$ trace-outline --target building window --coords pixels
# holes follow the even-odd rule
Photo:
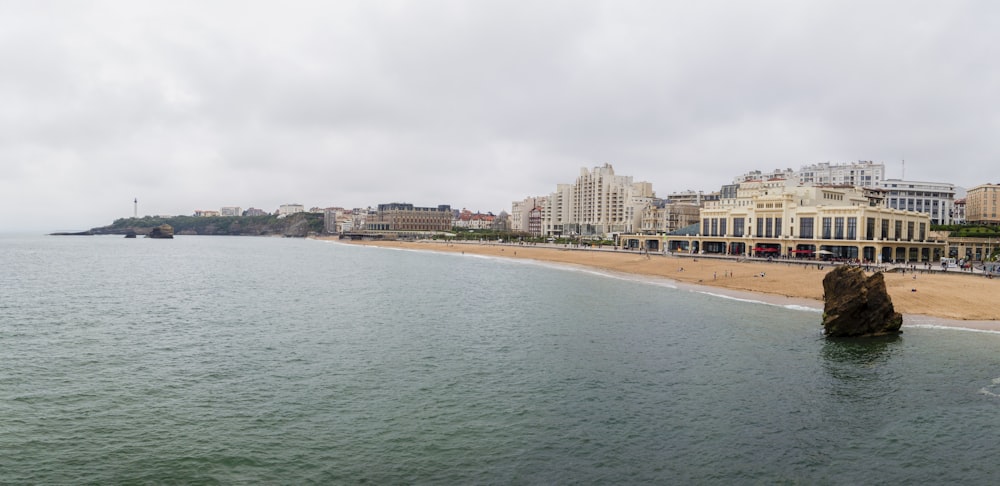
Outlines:
[[[844,239],[844,217],[835,217],[834,220],[834,238],[839,240]]]
[[[720,235],[725,236],[728,234],[726,233],[727,227],[727,220],[723,218],[723,219],[720,220],[719,225]]]
[[[887,220],[882,220],[881,223],[881,239],[885,240],[889,238],[889,221]]]
[[[831,239],[832,233],[832,218],[828,217],[824,217],[822,220],[822,239]]]
[[[744,218],[733,218],[734,225],[733,230],[735,236],[744,236],[745,222]]]
[[[847,233],[846,238],[850,240],[857,240],[857,217],[847,217]]]
[[[765,218],[765,225],[766,227],[765,232],[765,236],[769,238],[773,236],[773,218]]]
[[[902,221],[894,221],[895,238],[898,240],[902,238]]]
[[[774,231],[776,237],[780,237],[782,233],[782,219],[780,218],[775,218],[774,221],[775,230]]]
[[[810,217],[801,217],[800,220],[800,238],[814,238],[814,218]]]
[[[755,236],[759,237],[763,235],[764,231],[763,230],[763,222],[764,218],[762,218],[758,217],[757,222],[757,229],[755,235]]]
[[[866,233],[865,238],[868,240],[873,240],[875,233],[875,218],[867,218],[866,223]]]
[[[710,235],[714,236],[718,236],[718,218],[711,218],[711,231]]]
[[[704,218],[703,221],[702,235],[708,235],[709,233],[709,218]]]
[[[907,233],[906,237],[908,241],[912,241],[914,237],[914,222],[908,222],[907,225]]]

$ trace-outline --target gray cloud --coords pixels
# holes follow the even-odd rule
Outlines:
[[[652,182],[659,195],[689,189],[712,191],[744,171],[863,159],[886,162],[890,176],[901,177],[900,160],[906,159],[906,177],[969,186],[991,181],[996,158],[998,54],[992,33],[1000,8],[982,2],[599,2],[456,2],[423,2],[163,2],[4,2],[0,19],[0,105],[0,208],[0,231],[87,228],[131,214],[131,199],[138,196],[143,214],[184,214],[231,204],[273,210],[280,204],[365,206],[396,200],[496,212],[509,208],[510,200],[551,192],[557,183],[572,182],[580,168],[612,162],[618,172]]]

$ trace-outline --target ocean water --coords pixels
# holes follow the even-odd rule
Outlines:
[[[899,337],[864,341],[828,340],[821,335],[819,312],[717,296],[705,291],[551,265],[462,255],[360,247],[312,240],[238,237],[178,237],[172,240],[77,237],[6,236],[0,244],[0,484],[163,483],[186,484],[910,484],[994,484],[1000,474],[1000,334],[912,327]]]

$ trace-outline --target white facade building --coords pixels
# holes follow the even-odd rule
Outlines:
[[[298,213],[305,212],[305,207],[301,204],[281,204],[278,210],[278,214],[282,216],[286,216],[292,214]]]
[[[946,183],[932,182],[907,181],[896,179],[882,180],[880,187],[887,191],[887,204],[889,208],[920,212],[930,214],[931,224],[940,225],[955,224],[955,185]]]
[[[755,170],[734,178],[733,183],[737,185],[744,182],[757,181],[763,181],[775,179],[792,180],[797,182],[797,172],[790,168],[785,169],[777,169],[766,173],[759,170]]]
[[[632,177],[616,175],[610,163],[590,170],[582,168],[579,176],[574,184],[558,184],[555,192],[549,195],[544,207],[543,222],[545,235],[582,236],[597,236],[604,237],[611,234],[632,232],[640,228],[643,208],[652,202],[655,195],[650,182],[633,182]]]
[[[520,201],[512,201],[510,217],[511,231],[516,232],[528,232],[530,214],[533,209],[540,206],[544,206],[548,198],[547,196],[536,196],[532,197],[528,197]]]
[[[873,188],[881,187],[881,183],[885,178],[885,164],[868,161],[859,161],[854,163],[834,164],[827,162],[803,166],[797,173],[795,179],[789,178],[787,179],[804,184],[849,186]]]

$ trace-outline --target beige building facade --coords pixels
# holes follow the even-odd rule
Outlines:
[[[652,251],[666,251],[702,254],[719,254],[752,257],[839,259],[871,262],[932,262],[945,256],[946,243],[930,233],[930,219],[927,214],[885,207],[885,191],[847,186],[794,186],[783,180],[745,182],[740,184],[736,199],[701,209],[698,229],[689,235],[668,235],[651,239],[629,236],[622,242],[625,247],[639,247]]]
[[[642,211],[642,216],[640,232],[646,234],[662,234],[672,232],[699,222],[700,218],[700,206],[690,203],[674,203],[661,200],[647,205]]]
[[[610,163],[590,170],[583,168],[579,176],[573,184],[558,184],[555,192],[549,195],[545,202],[543,216],[543,232],[549,236],[604,236],[614,233],[624,233],[637,231],[641,223],[642,210],[656,198],[650,182],[633,182],[632,177],[616,175]]]
[[[446,232],[451,230],[453,214],[450,205],[440,205],[436,207],[418,207],[408,203],[389,203],[378,205],[376,212],[368,215],[365,224],[366,232],[389,232],[405,234],[420,232]]]
[[[537,208],[545,206],[548,196],[532,196],[519,201],[513,201],[511,206],[510,221],[511,232],[520,233],[532,233],[530,226],[530,222],[531,212]]]
[[[970,224],[978,224],[993,225],[1000,224],[1000,184],[983,184],[968,190],[965,200],[965,219]]]
[[[990,256],[1000,248],[1000,238],[982,238],[960,237],[947,237],[948,249],[947,256],[952,258],[976,261],[981,261],[988,260]]]

